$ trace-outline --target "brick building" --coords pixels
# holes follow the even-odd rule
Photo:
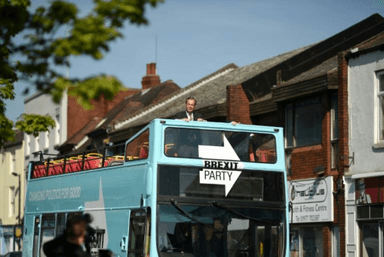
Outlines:
[[[290,234],[291,254],[295,256],[377,256],[383,252],[381,246],[382,216],[371,222],[371,216],[359,216],[359,209],[362,215],[371,215],[372,210],[383,209],[381,204],[378,208],[366,205],[355,204],[355,198],[360,198],[362,191],[356,192],[355,187],[356,183],[363,184],[361,179],[369,178],[374,181],[381,181],[381,174],[367,175],[380,170],[376,167],[364,168],[367,162],[375,163],[379,162],[382,145],[382,107],[378,101],[382,98],[380,86],[382,65],[381,46],[372,49],[373,57],[366,62],[372,65],[368,68],[358,63],[364,61],[363,54],[369,56],[371,54],[354,50],[357,46],[362,50],[364,44],[371,49],[376,37],[384,30],[384,18],[375,14],[337,34],[320,42],[242,67],[230,64],[187,86],[174,92],[168,92],[175,89],[171,82],[152,87],[146,84],[156,80],[153,73],[153,65],[147,68],[147,77],[142,87],[147,89],[133,96],[134,100],[127,98],[109,112],[106,119],[100,122],[92,121],[96,125],[93,130],[84,129],[83,135],[74,140],[70,148],[80,149],[94,144],[98,145],[105,139],[113,143],[123,142],[155,118],[172,118],[178,112],[184,109],[185,99],[192,94],[197,100],[197,110],[209,121],[225,121],[232,120],[250,124],[281,126],[285,132],[287,168],[289,177],[290,219],[291,229]],[[358,121],[362,129],[357,131],[356,140],[369,124],[359,118],[372,114],[372,109],[365,108],[363,114],[361,108],[351,109],[350,88],[359,88],[366,82],[377,87],[374,92],[376,99],[365,99],[367,107],[371,103],[376,103],[373,113],[378,113],[374,119],[375,134],[368,137],[376,139],[363,149],[369,153],[363,153],[362,166],[352,172],[358,157],[356,153],[361,150],[352,144],[350,131],[355,131],[351,122]],[[350,73],[355,70],[359,72],[354,77],[359,84],[351,83]],[[365,94],[354,93],[353,97],[356,101]],[[375,188],[377,195],[382,192],[380,184]],[[372,235],[372,231],[377,231],[377,240]],[[359,80],[359,74],[371,74],[364,76]],[[379,252],[374,250],[377,244]],[[355,111],[351,117],[350,111]]]
[[[107,100],[102,96],[96,100],[92,100],[91,103],[95,107],[90,110],[86,110],[77,102],[75,97],[70,96],[65,92],[59,104],[54,103],[51,96],[40,92],[33,95],[25,99],[24,104],[24,112],[28,114],[37,114],[50,116],[56,121],[56,126],[48,132],[41,132],[38,137],[25,134],[25,160],[26,162],[39,160],[39,154],[32,154],[39,151],[45,154],[58,154],[57,148],[65,142],[69,138],[73,136],[88,123],[94,120],[94,117],[103,117],[115,106],[123,99],[128,96],[140,91],[140,89],[131,89],[127,88],[121,91],[111,100]],[[105,77],[104,79],[113,83],[109,77]]]
[[[291,225],[290,239],[291,243],[291,253],[296,256],[346,256],[360,256],[353,246],[346,245],[345,216],[345,193],[343,177],[350,164],[349,137],[348,102],[346,102],[348,91],[347,63],[340,53],[351,50],[357,45],[376,36],[384,30],[383,16],[375,14],[337,34],[318,43],[300,48],[244,67],[238,67],[234,64],[228,65],[169,96],[161,103],[149,105],[138,113],[116,123],[108,132],[109,139],[115,143],[128,138],[154,118],[171,118],[178,112],[184,109],[185,97],[192,95],[197,99],[197,110],[209,121],[219,121],[232,120],[261,125],[271,125],[283,127],[285,131],[287,168],[289,173],[289,195],[291,203],[290,221]]]
[[[90,149],[100,148],[111,142],[109,139],[109,132],[114,129],[115,124],[125,120],[142,112],[142,110],[151,105],[160,103],[171,94],[176,92],[181,88],[171,80],[161,82],[159,75],[156,72],[156,63],[149,63],[147,66],[146,74],[142,79],[142,88],[127,96],[116,99],[114,98],[115,105],[106,112],[99,116],[95,116],[79,130],[70,137],[62,144],[58,148],[61,154],[67,154],[76,151],[82,151]],[[119,142],[113,141],[114,144]]]

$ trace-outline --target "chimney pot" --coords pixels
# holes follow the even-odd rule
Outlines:
[[[160,79],[160,78],[156,73],[156,63],[148,63],[147,66],[146,77],[145,75],[142,79],[142,88],[143,90],[157,86],[161,84]]]
[[[146,75],[156,75],[156,63],[151,63],[147,64],[147,71]]]

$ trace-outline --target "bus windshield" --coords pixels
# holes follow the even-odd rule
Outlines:
[[[212,130],[204,130],[181,128],[167,128],[165,131],[165,155],[169,157],[196,158],[203,158],[222,159],[214,154],[222,155],[224,151],[229,157],[225,159],[253,162],[275,163],[277,159],[276,154],[276,140],[274,135],[270,134],[224,131]]]
[[[223,184],[224,185],[210,183],[202,184],[200,175],[202,168],[182,167],[167,165],[160,165],[158,169],[158,174],[159,180],[158,184],[159,196],[182,197],[200,197],[206,199],[225,199],[248,200],[270,202],[277,202],[284,203],[284,177],[282,172],[269,172],[242,170],[243,171],[232,171],[230,170],[217,172],[213,171],[203,172],[202,176],[214,176],[217,180],[226,178],[231,176],[233,183]],[[240,174],[236,180],[233,177],[232,172],[239,172]]]
[[[206,256],[219,257],[224,256],[238,257],[247,256],[251,257],[262,256],[283,256],[284,251],[285,233],[285,214],[284,210],[263,209],[253,208],[232,208],[213,206],[203,206],[191,204],[183,205],[179,205],[173,202],[159,205],[158,228],[158,243],[159,255],[164,257],[173,256]]]

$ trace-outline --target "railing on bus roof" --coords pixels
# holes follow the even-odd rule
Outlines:
[[[122,165],[124,161],[124,148],[125,144],[123,143],[94,149],[80,152],[76,152],[69,155],[60,155],[45,154],[39,151],[40,157],[40,161],[32,162],[32,171],[29,177],[32,179],[63,174],[95,169],[101,168],[109,166]],[[137,158],[128,155],[127,160],[133,160]],[[50,157],[45,160],[44,156]]]

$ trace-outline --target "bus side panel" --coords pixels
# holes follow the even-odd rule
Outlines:
[[[128,253],[122,249],[122,244],[119,243],[124,243],[123,237],[128,238],[128,223],[130,211],[126,209],[127,210],[101,211],[88,211],[84,212],[92,215],[93,221],[90,225],[93,232],[90,236],[92,238],[91,245],[91,250],[92,256],[97,256],[98,249],[106,249],[110,250],[117,256],[123,256]],[[106,223],[102,220],[105,215],[106,217]]]
[[[65,175],[51,178],[49,177],[30,182],[28,186],[28,193],[26,201],[26,213],[65,212],[80,211],[88,209],[121,208],[136,207],[140,206],[142,196],[146,198],[146,164],[141,163],[140,165],[113,167],[93,171]]]

